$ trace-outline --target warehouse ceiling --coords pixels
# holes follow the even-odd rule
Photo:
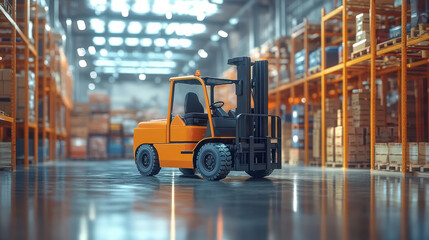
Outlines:
[[[93,79],[97,82],[107,80],[112,82],[124,79],[138,79],[142,80],[151,79],[157,80],[174,75],[187,74],[199,67],[201,59],[211,59],[205,48],[211,43],[228,40],[228,30],[240,21],[233,16],[249,1],[245,0],[115,0],[77,0],[71,1],[63,0],[60,5],[60,17],[68,37],[72,43],[68,50],[76,69],[84,78]]]

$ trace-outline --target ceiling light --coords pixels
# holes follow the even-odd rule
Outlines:
[[[148,47],[152,45],[152,40],[149,38],[143,38],[140,42],[140,44],[144,47]]]
[[[146,74],[171,74],[172,72],[173,71],[169,68],[146,68],[145,71]]]
[[[105,31],[105,23],[104,21],[97,18],[94,18],[90,20],[91,29],[94,30],[95,33],[104,33]]]
[[[81,57],[85,56],[86,54],[86,50],[83,48],[78,48],[77,51],[78,55]]]
[[[112,46],[119,46],[123,44],[123,39],[119,37],[110,37],[109,40],[109,44]]]
[[[228,37],[228,33],[223,30],[219,30],[218,33],[218,35],[224,38],[227,38]]]
[[[66,23],[68,26],[72,25],[72,20],[68,18],[66,21]]]
[[[93,89],[94,91],[96,87],[94,83],[89,83],[88,85],[88,89],[92,91]]]
[[[198,21],[203,21],[205,19],[206,15],[203,13],[202,13],[198,15],[197,18]]]
[[[162,27],[162,24],[158,22],[149,22],[146,27],[146,33],[149,34],[158,34],[160,31]]]
[[[144,74],[139,74],[139,79],[142,81],[146,80],[146,75]]]
[[[103,37],[94,37],[93,39],[93,43],[96,45],[105,45],[106,41],[107,40]]]
[[[78,20],[77,23],[78,29],[82,31],[86,29],[86,26],[85,21],[81,20]]]
[[[172,13],[171,12],[167,12],[165,15],[166,19],[170,20],[171,18],[172,20]]]
[[[95,71],[91,71],[90,73],[90,77],[93,79],[96,79],[97,77],[97,73]]]
[[[94,61],[94,65],[98,67],[115,67],[116,65],[115,61],[113,60],[112,60],[99,59]]]
[[[121,15],[125,18],[129,16],[129,8],[128,7],[124,7],[121,12]]]
[[[100,54],[101,56],[106,57],[108,55],[108,51],[107,50],[103,48],[103,49],[100,50]]]
[[[223,4],[223,0],[211,0],[211,2],[218,4]]]
[[[138,14],[145,14],[149,12],[150,10],[150,8],[148,0],[136,0],[132,8],[131,8],[133,12],[137,13]]]
[[[211,40],[215,42],[219,40],[221,38],[217,35],[212,35],[211,38]]]
[[[171,57],[172,59],[173,53],[170,51],[166,51],[165,54],[166,58],[170,59]]]
[[[178,47],[180,43],[179,39],[175,38],[172,38],[168,40],[168,46],[173,47]]]
[[[110,21],[108,26],[109,30],[109,32],[114,33],[123,33],[124,30],[126,25],[124,21],[118,21],[114,20],[116,21]]]
[[[141,23],[140,23],[136,21],[133,21],[128,24],[128,28],[127,29],[130,34],[138,34],[142,31],[142,27]]]
[[[96,54],[96,50],[94,46],[89,46],[88,49],[89,54],[94,55]]]
[[[203,49],[199,49],[201,50],[198,50],[198,54],[201,58],[205,58],[204,59],[208,57],[208,53]]]
[[[139,43],[139,39],[137,38],[127,38],[125,39],[125,43],[127,46],[131,46],[133,47],[138,45]]]
[[[231,18],[229,21],[229,22],[231,25],[235,25],[238,24],[239,21],[238,18]]]
[[[127,1],[125,0],[111,0],[111,10],[114,12],[121,12],[124,7],[127,6]]]
[[[87,62],[85,60],[81,60],[79,61],[79,65],[82,69],[83,68],[87,67]]]
[[[188,48],[192,45],[192,41],[189,39],[187,39],[183,38],[179,40],[180,45],[184,48]]]
[[[156,40],[155,38],[154,45],[158,47],[162,47],[166,45],[166,40],[162,38],[157,38]]]

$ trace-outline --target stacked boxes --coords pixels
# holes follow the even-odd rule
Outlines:
[[[70,153],[70,157],[74,159],[83,159],[87,158],[87,141],[89,133],[89,122],[90,108],[89,104],[75,103],[74,108],[71,114],[71,128],[70,132],[71,136]]]
[[[313,121],[313,145],[312,143],[313,149],[313,159],[317,162],[321,162],[321,116],[321,111],[320,109],[316,111],[315,112],[313,116],[314,120]]]
[[[90,158],[101,159],[106,159],[108,155],[108,138],[109,134],[110,114],[110,97],[105,93],[92,93],[89,97],[90,107],[91,113],[89,127],[90,131],[89,132],[90,136],[89,143],[89,152]]]
[[[305,55],[305,50],[300,50],[302,51],[297,52],[294,57],[295,57],[295,80],[302,78],[305,70],[305,60],[306,62]]]
[[[398,127],[377,127],[376,130],[376,142],[382,143],[385,142],[396,142],[398,139]]]
[[[328,127],[327,130],[327,147],[326,151],[327,157],[327,162],[332,163],[336,162],[335,153],[336,152],[335,147],[335,127]],[[340,162],[341,162],[341,160],[337,160]]]
[[[343,62],[343,53],[344,43],[342,43],[342,44],[338,49],[338,62],[341,63]],[[347,56],[350,56],[351,51],[352,53],[353,47],[354,42],[352,41],[347,41],[347,54],[348,52]]]
[[[388,144],[386,143],[376,143],[375,146],[375,162],[381,164],[387,164],[388,162],[388,152],[389,154],[388,148]]]
[[[292,106],[291,132],[292,138],[292,148],[290,151],[290,164],[298,164],[299,162],[304,160],[305,156],[305,138],[308,137],[309,139],[309,149],[312,149],[312,125],[309,126],[309,136],[305,136],[305,129],[304,125],[305,121],[305,104],[299,104]],[[309,119],[309,123],[310,125],[313,119]],[[309,156],[312,157],[312,153],[310,153]],[[310,116],[313,114],[309,114]]]
[[[353,115],[354,127],[370,127],[370,92],[366,91],[362,91],[364,92],[352,93],[352,99],[351,103],[352,105]],[[381,105],[379,98],[376,101],[376,116],[380,116],[376,118],[376,127],[382,127],[386,125],[384,116],[386,115],[385,110]]]
[[[425,142],[421,142],[418,147],[419,149],[419,162],[423,165],[428,165],[429,163],[429,143]]]
[[[0,112],[2,112],[8,116],[12,115],[11,114],[11,104],[10,100],[11,94],[11,88],[12,70],[10,69],[0,69]]]
[[[108,156],[111,158],[118,158],[123,156],[123,150],[124,152],[123,145],[123,141],[122,124],[118,123],[111,123],[109,127],[109,131],[108,152]]]
[[[360,128],[348,127],[348,159],[349,163],[365,163],[369,162],[370,156],[370,147],[368,141],[367,143],[368,129],[366,128]],[[339,126],[335,128],[335,158],[337,162],[342,161],[344,156],[343,149],[343,127]]]
[[[388,160],[390,164],[401,164],[402,162],[402,143],[389,143],[388,146]],[[418,147],[419,147],[418,143],[408,143],[409,163],[414,165],[419,164],[419,151]]]
[[[334,46],[330,46],[325,48],[326,56],[326,67],[328,68],[338,64],[338,47]],[[310,53],[309,56],[309,70],[310,70],[316,67],[321,66],[321,48],[318,48]]]
[[[289,153],[292,145],[292,134],[291,115],[289,114],[285,114],[282,118],[282,152],[284,153]],[[290,157],[286,154],[282,154],[282,162],[285,163],[289,158]]]
[[[360,51],[370,46],[370,18],[369,14],[365,13],[361,13],[356,16],[356,43],[353,44],[353,51],[356,52]],[[376,38],[377,42],[383,42],[387,41],[389,36],[386,30],[384,29],[379,29],[381,25],[377,24],[376,25]]]
[[[0,166],[9,166],[11,163],[11,143],[9,142],[0,142]]]

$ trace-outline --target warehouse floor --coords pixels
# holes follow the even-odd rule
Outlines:
[[[241,173],[233,173],[226,180],[218,182],[208,182],[199,178],[183,178],[178,171],[164,168],[157,177],[143,177],[139,175],[132,160],[103,162],[99,161],[88,162],[62,161],[31,168],[27,171],[20,169],[15,173],[0,171],[0,231],[3,239],[27,239],[36,236],[40,239],[185,239],[330,239],[429,239],[429,178],[403,178],[395,175],[375,174],[371,177],[369,171],[331,169],[288,167],[277,171],[267,179],[257,180],[251,179]]]

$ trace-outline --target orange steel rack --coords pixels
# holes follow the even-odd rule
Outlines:
[[[5,22],[11,31],[10,42],[0,42],[0,47],[8,50],[1,53],[0,66],[12,69],[11,94],[11,117],[0,113],[0,140],[11,140],[11,164],[3,167],[11,168],[12,172],[16,170],[16,137],[22,135],[24,142],[24,167],[28,168],[30,164],[29,151],[29,140],[31,135],[34,141],[34,154],[32,163],[36,165],[38,161],[38,155],[39,137],[42,141],[43,150],[46,138],[50,140],[50,153],[49,159],[55,159],[55,147],[56,140],[65,140],[68,147],[68,139],[70,112],[72,105],[73,80],[70,73],[63,49],[59,47],[59,41],[54,41],[54,33],[47,23],[46,18],[40,18],[42,7],[35,2],[27,0],[20,4],[13,0],[11,4],[11,15],[4,6],[0,5],[0,24]],[[17,85],[16,74],[18,69],[23,70],[25,75],[25,115],[23,121],[18,123],[16,117]],[[29,122],[29,84],[28,80],[30,69],[35,73],[35,92],[34,100],[35,122]],[[43,107],[43,117],[39,125],[39,98],[42,102],[42,106],[49,103],[49,127],[46,123],[47,108]],[[64,126],[56,128],[54,124],[60,108],[65,109],[63,118]],[[52,71],[56,59],[58,63],[55,69],[60,75],[60,85],[56,86]],[[44,50],[39,57],[39,41]],[[29,22],[33,22],[33,31],[30,32]],[[17,12],[25,17],[17,19]],[[16,57],[20,55],[24,55],[23,60]],[[49,66],[45,65],[49,58]],[[10,128],[10,135],[6,134]],[[44,155],[43,161],[47,160]],[[57,39],[62,37],[57,35]],[[3,24],[1,28],[5,28]],[[43,29],[40,33],[39,29]]]
[[[269,90],[270,108],[279,113],[279,105],[284,104],[295,104],[299,102],[299,97],[305,97],[305,136],[308,136],[308,100],[314,96],[320,97],[322,112],[322,151],[322,168],[326,162],[326,135],[325,102],[327,97],[338,97],[342,92],[343,96],[343,116],[348,116],[347,99],[351,90],[362,85],[364,77],[370,78],[371,97],[370,132],[371,138],[370,144],[371,150],[371,170],[375,169],[375,131],[376,115],[376,77],[382,78],[383,83],[389,74],[399,74],[398,85],[400,100],[398,119],[400,131],[400,139],[403,150],[401,172],[406,173],[408,166],[408,154],[407,127],[400,126],[407,126],[407,75],[407,69],[412,70],[422,66],[429,66],[429,59],[425,58],[408,62],[412,58],[407,51],[416,49],[427,50],[427,46],[418,46],[429,39],[429,34],[425,34],[415,37],[403,37],[391,46],[379,48],[376,38],[376,15],[388,16],[397,18],[402,27],[402,36],[407,36],[408,11],[407,0],[402,0],[402,6],[398,8],[387,6],[383,3],[377,3],[373,0],[365,1],[343,1],[343,5],[328,13],[322,8],[320,33],[321,43],[321,72],[309,75],[308,70],[308,62],[309,44],[308,37],[312,32],[306,19],[300,29],[292,33],[292,44],[290,74],[291,82],[286,84],[279,84],[277,88]],[[369,53],[356,58],[351,59],[348,51],[347,44],[343,44],[343,60],[341,64],[326,68],[325,47],[331,44],[347,43],[354,31],[349,27],[349,23],[355,21],[354,16],[359,13],[370,13],[371,36]],[[295,68],[294,57],[297,39],[303,41],[302,46],[306,53],[305,77],[296,81],[294,72]],[[376,60],[385,56],[395,56],[401,61],[398,66],[382,67]],[[347,118],[343,118],[343,152],[348,152],[348,127]],[[329,32],[326,26],[331,21],[343,22],[341,32]],[[425,72],[412,75],[423,79],[428,78],[429,72],[426,67]],[[417,128],[422,130],[424,116],[417,117]],[[344,153],[343,167],[348,169],[348,156]],[[306,152],[305,163],[308,164],[308,144],[306,140],[305,145]],[[417,140],[424,139],[424,133],[417,131]],[[416,109],[421,109],[424,105],[417,100]],[[314,80],[316,87],[312,89],[307,85]],[[330,37],[337,37],[336,41],[330,42],[326,41]],[[418,96],[423,96],[422,88]],[[383,98],[386,98],[385,90],[383,90]],[[418,86],[424,85],[419,80]],[[340,91],[338,88],[340,83],[342,86]],[[285,97],[289,101],[284,101]]]

